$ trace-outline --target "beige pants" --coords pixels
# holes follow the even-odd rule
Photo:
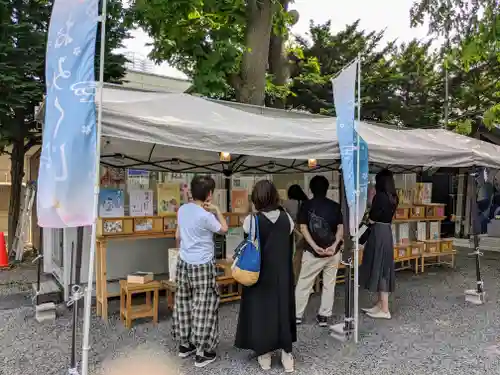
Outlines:
[[[336,277],[341,256],[340,252],[333,257],[321,258],[317,258],[308,251],[304,251],[299,278],[295,291],[296,305],[296,314],[297,318],[302,318],[305,310],[316,279],[319,274],[323,271],[323,285],[321,299],[321,303],[318,314],[325,317],[331,317],[334,300]]]

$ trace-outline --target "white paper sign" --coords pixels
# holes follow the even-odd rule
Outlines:
[[[129,215],[137,217],[140,216],[153,216],[153,190],[134,190],[129,192],[129,211],[130,211]]]

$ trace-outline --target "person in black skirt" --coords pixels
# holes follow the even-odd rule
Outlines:
[[[292,218],[280,207],[278,191],[272,182],[265,180],[257,183],[252,192],[251,198],[257,214],[259,226],[261,257],[261,265],[259,279],[255,285],[248,287],[243,287],[236,335],[235,346],[241,349],[253,350],[258,357],[258,362],[263,370],[269,370],[271,366],[271,356],[274,351],[281,350],[281,362],[286,372],[294,372],[294,359],[292,355],[292,345],[296,340],[296,329],[293,270],[292,264],[293,250],[292,236],[294,225]],[[244,220],[243,227],[246,234],[255,239],[255,219],[250,215]],[[248,233],[251,227],[253,233]]]
[[[383,170],[376,175],[376,194],[373,199],[369,215],[370,232],[363,253],[363,261],[360,268],[361,285],[366,289],[379,295],[376,303],[372,308],[362,309],[367,315],[373,318],[384,319],[390,319],[391,315],[389,309],[389,294],[395,291],[395,271],[393,253],[394,246],[391,227],[392,220],[398,204],[398,198],[395,186],[393,175],[389,170]]]

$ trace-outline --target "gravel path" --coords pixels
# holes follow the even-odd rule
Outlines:
[[[315,309],[319,301],[315,296],[307,315],[308,320],[299,329],[299,341],[296,345],[297,374],[324,375],[396,374],[401,375],[449,375],[500,374],[500,254],[486,253],[483,264],[484,280],[488,295],[486,304],[478,307],[467,305],[464,301],[463,290],[474,286],[474,264],[472,259],[460,258],[456,269],[436,268],[417,276],[407,272],[398,273],[398,287],[393,300],[393,319],[389,321],[374,321],[362,316],[360,328],[360,345],[340,343],[329,337],[327,330],[321,329],[314,324]],[[237,350],[232,347],[237,317],[238,304],[223,305],[220,312],[221,342],[218,361],[205,369],[194,369],[191,361],[181,362],[175,358],[175,344],[171,338],[170,314],[162,307],[160,324],[155,326],[147,321],[135,323],[133,329],[127,331],[118,319],[118,303],[113,301],[109,309],[115,313],[107,324],[93,317],[92,326],[91,370],[93,374],[99,375],[110,369],[118,370],[112,374],[139,375],[181,374],[190,375],[254,375],[263,373],[251,357],[251,353]],[[0,375],[41,375],[66,374],[71,336],[71,313],[61,307],[56,324],[38,324],[34,319],[34,310],[30,303],[27,282],[34,280],[35,274],[31,267],[10,271],[0,271]],[[338,286],[334,321],[338,322],[342,318],[343,286]],[[277,357],[269,374],[282,374]],[[368,305],[368,296],[362,293],[362,305]],[[118,371],[120,364],[126,367]]]

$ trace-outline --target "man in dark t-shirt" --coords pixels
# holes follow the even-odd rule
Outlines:
[[[341,255],[339,249],[342,242],[343,231],[341,207],[338,203],[326,197],[330,182],[323,176],[319,175],[312,178],[309,187],[313,195],[311,200],[304,202],[298,215],[298,224],[306,242],[299,279],[296,288],[296,304],[297,324],[301,323],[314,283],[318,275],[323,271],[323,286],[320,307],[316,318],[320,326],[327,326],[332,313],[336,276]]]

